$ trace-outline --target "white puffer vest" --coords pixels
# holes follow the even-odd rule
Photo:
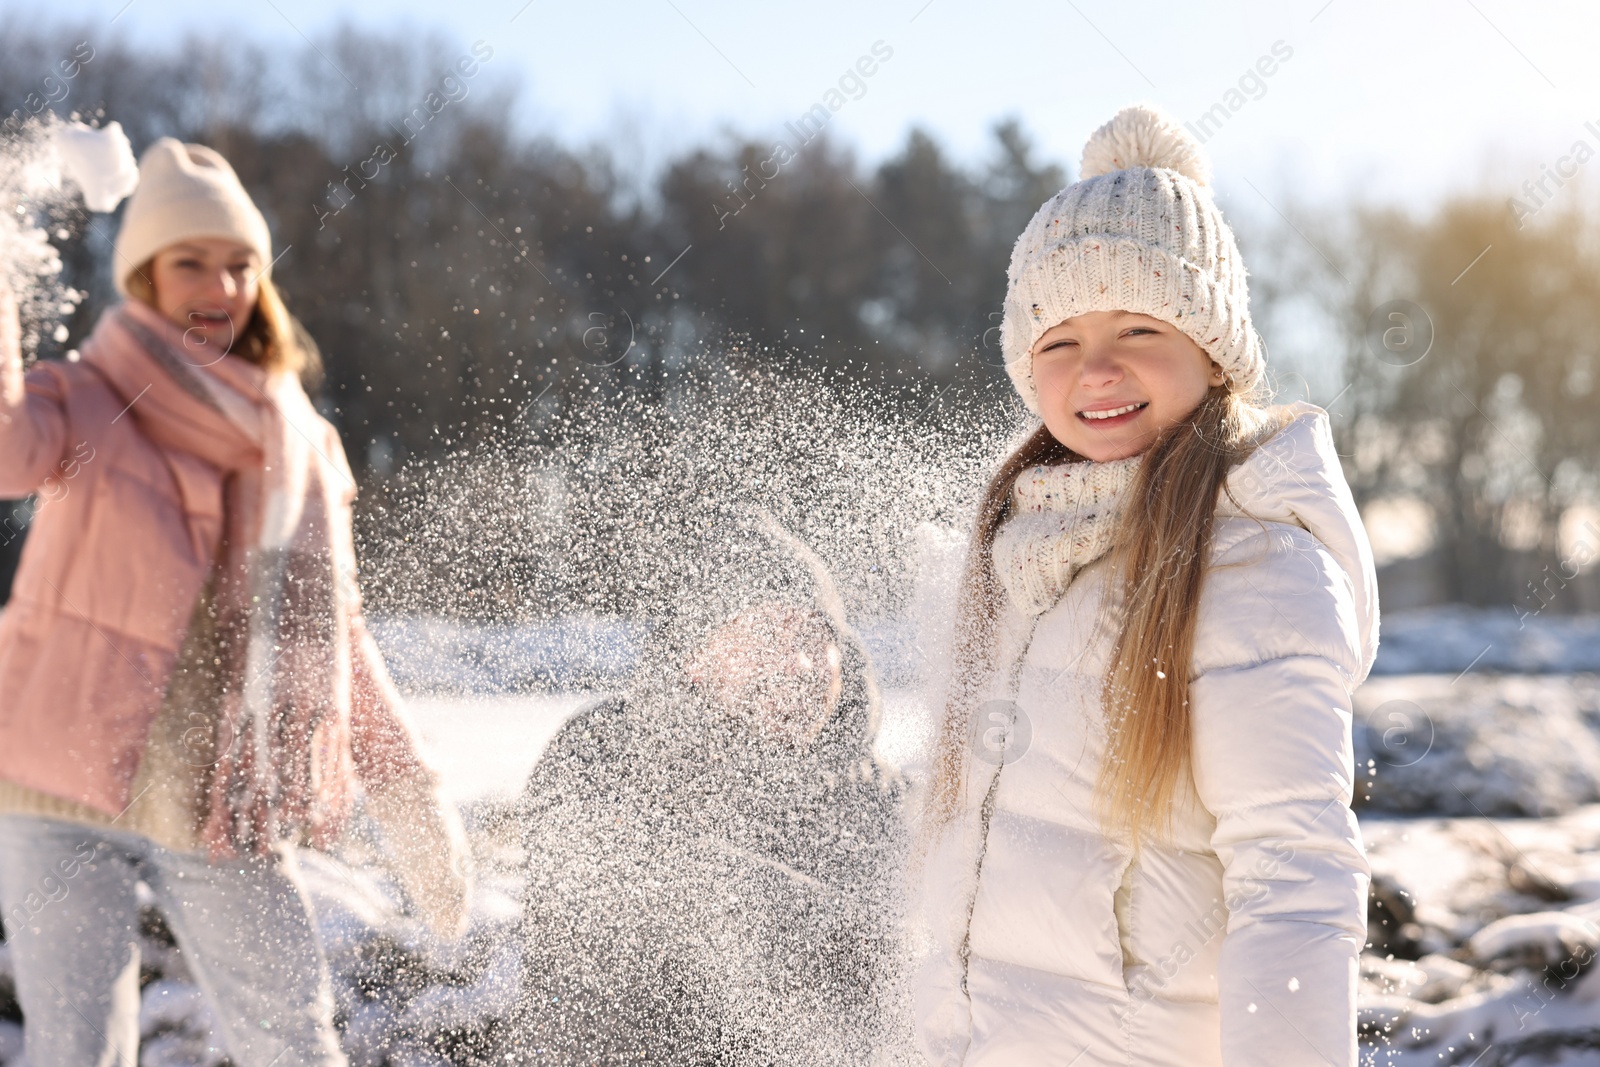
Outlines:
[[[1377,647],[1377,595],[1371,550],[1335,452],[1325,412],[1297,403],[1287,424],[1231,473],[1219,501],[1212,561],[1201,599],[1191,686],[1193,791],[1186,791],[1174,819],[1173,845],[1147,845],[1136,863],[1129,843],[1100,833],[1091,796],[1107,743],[1100,694],[1115,638],[1113,619],[1120,588],[1105,557],[1081,571],[1056,605],[1034,620],[1014,611],[1005,620],[996,662],[1021,666],[997,671],[993,696],[1014,699],[1017,722],[1002,753],[971,758],[963,811],[936,836],[923,870],[920,907],[931,945],[914,990],[922,1050],[934,1065],[1265,1067],[1356,1064],[1357,957],[1365,941],[1369,870],[1351,803],[1353,784],[1351,692],[1368,674]]]

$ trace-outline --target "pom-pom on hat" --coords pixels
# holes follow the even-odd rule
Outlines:
[[[186,239],[206,237],[230,238],[250,247],[259,255],[264,275],[272,262],[270,233],[265,220],[225,158],[211,148],[166,137],[156,141],[140,159],[138,185],[128,201],[115,245],[114,271],[118,292],[127,297],[127,278],[161,249]]]
[[[1026,407],[1038,415],[1038,396],[1032,373],[1032,347],[1048,329],[1084,312],[1127,310],[1170,322],[1194,340],[1242,390],[1255,386],[1264,371],[1264,347],[1249,318],[1246,273],[1233,235],[1212,198],[1209,164],[1198,142],[1173,118],[1149,104],[1126,107],[1091,135],[1083,154],[1079,179],[1042,205],[1019,237],[1011,257],[1001,335],[1007,370]]]

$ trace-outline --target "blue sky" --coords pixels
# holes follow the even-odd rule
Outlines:
[[[138,41],[156,42],[194,27],[291,41],[320,35],[337,24],[444,31],[465,43],[482,38],[496,50],[495,69],[515,71],[525,86],[522,122],[572,141],[605,140],[632,166],[648,169],[676,149],[731,128],[758,138],[776,137],[880,40],[894,52],[834,120],[833,129],[871,161],[891,154],[913,124],[928,128],[962,160],[982,154],[995,119],[1016,114],[1050,156],[1076,163],[1086,136],[1123,104],[1150,99],[1189,121],[1218,105],[1242,104],[1208,140],[1223,203],[1248,212],[1353,195],[1425,205],[1452,189],[1489,187],[1507,194],[1567,152],[1591,119],[1600,121],[1600,6],[1572,0],[1517,4],[1506,0],[1236,0],[1203,4],[1158,0],[1045,0],[737,3],[727,0],[365,0],[247,0],[226,6],[194,0],[53,0],[51,10],[63,17],[109,22]],[[1290,55],[1256,83],[1250,73],[1275,47]]]

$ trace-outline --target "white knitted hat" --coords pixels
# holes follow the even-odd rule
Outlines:
[[[268,225],[226,160],[211,148],[196,144],[185,144],[171,137],[158,139],[140,158],[138,186],[128,201],[115,244],[115,274],[117,291],[127,297],[127,278],[159,250],[188,238],[207,237],[229,238],[249,246],[260,256],[264,275],[271,262],[271,240]]]
[[[1125,107],[1090,137],[1083,154],[1079,179],[1041,206],[1016,243],[1010,263],[1001,335],[1007,371],[1028,409],[1038,414],[1038,397],[1032,374],[1032,347],[1047,330],[1079,313],[1125,309],[1170,322],[1190,337],[1244,390],[1256,384],[1264,369],[1264,347],[1249,318],[1246,273],[1232,233],[1210,195],[1208,164],[1198,144],[1174,119],[1152,106]]]

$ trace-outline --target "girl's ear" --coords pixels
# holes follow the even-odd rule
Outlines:
[[[1213,385],[1222,385],[1226,380],[1226,373],[1214,360],[1211,364],[1210,383]]]

